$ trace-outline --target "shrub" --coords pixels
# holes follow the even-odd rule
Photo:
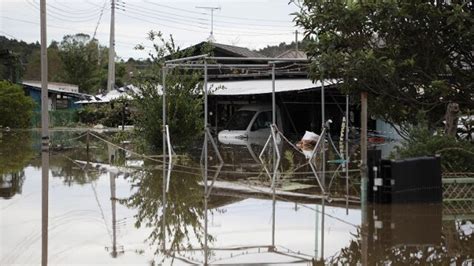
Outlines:
[[[7,81],[0,81],[0,126],[14,128],[25,128],[29,127],[35,105],[34,101],[29,97],[25,95],[23,90],[21,86],[13,84]]]
[[[122,101],[116,101],[110,104],[105,104],[93,106],[86,106],[78,111],[79,121],[82,123],[91,125],[92,124],[101,124],[108,127],[116,127],[122,124],[122,119],[123,105],[129,103]],[[125,116],[125,124],[128,125],[132,123],[130,119],[130,115],[128,111],[126,111]]]
[[[166,80],[167,123],[169,127],[172,142],[175,148],[185,147],[198,137],[202,135],[203,121],[202,116],[203,110],[202,84],[201,79],[204,72],[196,70],[187,70],[174,68],[167,71]],[[155,54],[150,55],[153,60],[149,72],[144,73],[136,78],[136,82],[141,90],[140,98],[133,107],[136,111],[134,117],[138,132],[145,141],[151,150],[159,150],[162,146],[162,96],[159,88],[162,83],[162,69],[165,56],[172,58],[186,57],[192,55],[193,50],[181,50],[175,46],[173,40],[168,41],[164,39],[160,33],[150,32],[149,39],[154,42]],[[201,52],[205,53],[209,47],[204,46]]]
[[[474,144],[468,141],[462,140],[457,140],[453,137],[440,134],[434,134],[430,131],[425,123],[420,123],[420,126],[412,128],[409,132],[409,138],[402,142],[401,146],[395,148],[395,152],[393,155],[398,158],[407,158],[411,157],[441,155],[442,170],[448,172],[474,172]]]

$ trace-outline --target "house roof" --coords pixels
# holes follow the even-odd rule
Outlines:
[[[221,49],[233,54],[237,57],[259,57],[263,58],[267,56],[265,56],[257,52],[251,50],[247,48],[236,46],[223,44],[217,43],[213,43],[213,44],[216,48]]]
[[[102,103],[107,103],[116,100],[120,98],[131,99],[136,95],[140,95],[140,89],[132,85],[128,85],[123,87],[115,89],[103,94],[100,94],[96,95],[89,100],[84,100],[76,102],[76,104],[81,104]]]
[[[81,93],[74,91],[68,90],[62,87],[57,87],[58,84],[63,85],[76,86],[74,85],[64,83],[48,83],[48,92],[52,92],[54,93],[66,95],[78,98],[87,99],[92,97],[92,95]],[[41,84],[38,84],[34,82],[23,82],[22,85],[26,88],[37,90],[41,90]]]
[[[288,50],[284,52],[277,56],[275,57],[280,58],[301,58],[306,59],[308,58],[305,52],[298,50],[298,51],[291,49],[293,50]]]
[[[264,58],[267,57],[257,52],[251,50],[247,48],[231,45],[212,42],[211,45],[215,47],[213,47],[213,52],[215,56],[239,57],[253,57]],[[181,51],[193,49],[193,55],[199,55],[203,53],[201,48],[205,45],[210,44],[207,42],[202,42],[186,48]]]

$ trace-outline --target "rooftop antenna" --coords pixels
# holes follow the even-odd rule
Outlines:
[[[208,37],[208,41],[211,42],[215,42],[215,39],[213,33],[213,19],[214,11],[217,10],[221,10],[221,8],[220,7],[216,7],[200,6],[196,6],[196,8],[201,9],[210,10],[211,12],[211,27],[210,36]]]

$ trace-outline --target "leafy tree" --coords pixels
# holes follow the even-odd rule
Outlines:
[[[53,41],[48,48],[48,81],[60,82],[62,81],[61,76],[63,70],[63,66],[62,61],[59,54],[59,50],[57,42]],[[41,57],[40,50],[38,49],[33,51],[31,55],[28,59],[28,62],[23,79],[26,80],[41,80]]]
[[[154,43],[155,51],[150,53],[150,57],[153,62],[149,70],[139,75],[136,79],[137,83],[141,90],[140,100],[137,101],[135,107],[136,110],[134,119],[141,134],[151,149],[155,150],[161,147],[162,143],[162,98],[160,86],[162,83],[162,69],[165,58],[169,59],[183,57],[191,55],[194,51],[190,50],[181,50],[176,47],[172,38],[168,41],[164,39],[161,33],[154,32],[150,32],[149,39]],[[166,78],[167,119],[172,137],[172,142],[184,147],[199,135],[203,127],[203,123],[201,117],[203,100],[199,95],[202,88],[200,85],[202,76],[202,71],[190,70],[177,69],[169,69]]]
[[[63,66],[63,81],[70,83],[79,85],[79,88],[84,92],[88,92],[90,93],[97,89],[95,86],[97,81],[93,77],[98,73],[98,58],[97,43],[95,40],[91,40],[89,35],[80,33],[73,35],[65,35],[59,47],[60,51],[59,53]]]
[[[33,52],[39,51],[40,47],[38,42],[29,44],[23,41],[19,41],[14,39],[9,39],[4,36],[0,36],[0,80],[5,79],[15,82],[21,80],[24,73],[24,67],[28,61],[28,59]]]
[[[406,129],[409,124],[417,124],[417,116],[419,109],[426,114],[430,129],[441,124],[448,103],[453,102],[458,103],[462,110],[474,108],[473,93],[474,75],[472,75],[474,34],[473,27],[473,4],[468,1],[330,1],[302,0],[297,2],[301,8],[295,19],[297,24],[305,29],[305,37],[309,42],[306,47],[307,54],[316,60],[311,63],[310,75],[312,79],[329,78],[342,80],[341,87],[344,91],[358,95],[362,91],[367,91],[369,95],[369,110],[373,115]]]
[[[0,81],[0,126],[6,127],[17,128],[25,128],[30,126],[30,120],[32,116],[35,104],[33,100],[29,97],[25,95],[23,90],[21,86],[13,84],[7,81]]]

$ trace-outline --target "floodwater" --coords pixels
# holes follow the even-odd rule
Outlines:
[[[291,153],[285,152],[282,173],[274,191],[263,168],[256,160],[255,155],[238,147],[220,147],[225,163],[218,173],[215,154],[210,161],[207,187],[199,162],[199,151],[188,157],[176,157],[170,173],[169,186],[163,178],[163,168],[159,157],[145,158],[135,153],[119,149],[111,143],[121,143],[111,134],[89,135],[89,154],[86,147],[87,137],[81,132],[52,132],[52,146],[49,156],[41,156],[41,140],[37,132],[0,132],[0,265],[98,265],[109,264],[132,265],[228,265],[232,264],[277,265],[368,264],[372,265],[399,264],[472,265],[474,253],[474,202],[471,188],[462,187],[464,198],[445,200],[442,204],[370,205],[360,208],[357,174],[351,172],[348,184],[343,172],[328,175],[330,199],[321,199],[321,190],[305,165]],[[48,169],[47,176],[42,175],[43,164]]]

